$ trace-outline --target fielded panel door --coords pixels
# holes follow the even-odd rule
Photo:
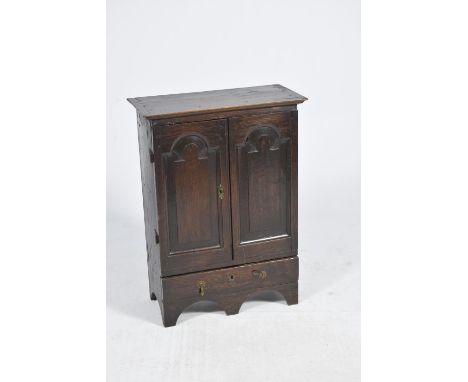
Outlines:
[[[238,261],[242,259],[246,262],[251,262],[297,255],[297,111],[258,115],[234,117],[229,119],[230,148],[230,162],[234,258]]]
[[[229,180],[227,134],[227,126],[226,119],[200,122],[184,123],[161,127],[160,134],[154,143],[157,176],[158,202],[161,249],[161,266],[163,275],[172,275],[232,265],[232,249]]]

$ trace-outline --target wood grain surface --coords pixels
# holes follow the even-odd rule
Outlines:
[[[244,300],[253,293],[266,289],[272,289],[283,294],[288,304],[296,304],[298,299],[297,216],[297,105],[307,99],[279,84],[248,88],[128,99],[137,109],[140,156],[148,263],[150,298],[158,301],[165,326],[175,325],[178,316],[189,304],[206,299],[214,300],[229,314],[236,314]]]
[[[129,102],[134,105],[140,115],[148,119],[155,119],[180,116],[192,114],[233,110],[298,104],[304,102],[307,98],[286,88],[281,85],[280,84],[221,90],[176,94],[132,98],[128,98]]]

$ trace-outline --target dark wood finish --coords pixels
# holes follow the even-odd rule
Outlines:
[[[150,158],[152,143],[152,135],[149,121],[138,115],[138,135],[140,158],[141,177],[143,198],[146,243],[150,298],[155,301],[159,295],[161,298],[162,290],[160,251],[160,243],[157,242],[155,233],[158,229],[158,210],[156,202],[155,175]]]
[[[230,119],[230,153],[234,256],[243,258],[245,262],[257,261],[279,257],[285,257],[296,254],[294,249],[291,219],[292,195],[292,131],[294,127],[291,121],[292,116],[291,112],[242,117],[235,117]]]
[[[238,116],[248,116],[269,114],[279,112],[296,111],[297,109],[296,105],[290,105],[288,106],[266,107],[255,108],[243,110],[231,110],[215,112],[208,112],[205,114],[199,114],[184,116],[177,116],[173,117],[149,120],[151,125],[156,128],[156,130],[163,127],[185,122],[191,122],[204,121],[218,119],[227,119]]]
[[[164,296],[163,321],[165,326],[173,326],[184,309],[197,301],[208,300],[216,302],[228,315],[237,314],[243,302],[248,298],[261,291],[274,290],[283,293],[288,304],[297,304],[298,257],[291,257],[283,259],[256,263],[215,270],[165,278],[163,280]],[[199,288],[200,281],[205,284],[203,296],[201,296]],[[283,288],[285,284],[289,288]]]
[[[148,119],[157,119],[178,116],[198,114],[204,114],[208,112],[218,112],[223,111],[275,106],[290,105],[295,105],[303,102],[308,99],[280,85],[272,85],[211,91],[177,94],[132,98],[127,100],[134,105],[140,115]]]
[[[227,153],[227,124],[225,120],[208,121],[178,124],[174,126],[162,128],[154,141],[154,148],[156,173],[161,186],[158,201],[160,216],[161,265],[164,276],[232,265],[230,198],[229,192],[225,191],[223,199],[218,198],[217,188],[220,184],[225,190],[229,190],[229,181]]]
[[[150,298],[159,302],[165,327],[175,325],[178,316],[189,304],[205,299],[215,300],[229,315],[237,313],[243,301],[254,293],[267,289],[273,289],[283,294],[289,304],[297,302],[298,261],[297,256],[297,105],[307,99],[279,85],[270,85],[261,87],[128,99],[137,109],[138,127],[150,290]]]

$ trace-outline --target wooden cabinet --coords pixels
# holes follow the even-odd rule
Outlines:
[[[297,262],[297,105],[307,99],[279,85],[128,99],[137,109],[138,127],[148,261],[149,284],[151,298],[159,302],[165,326],[174,326],[180,313],[192,303],[204,299],[214,300],[229,314],[237,313],[243,301],[248,297],[262,290],[273,289],[283,294],[288,303],[297,303],[298,260]]]
[[[161,192],[158,197],[161,224],[160,225],[161,261],[163,276],[227,266],[232,264],[231,213],[229,190],[223,189],[229,186],[228,149],[228,138],[227,121],[223,119],[176,124],[164,127],[154,142],[155,166],[157,178],[161,183]],[[222,192],[222,199],[217,195]]]

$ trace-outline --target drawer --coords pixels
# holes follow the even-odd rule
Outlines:
[[[188,299],[192,300],[211,299],[216,301],[220,297],[225,297],[231,295],[235,295],[244,296],[257,290],[266,289],[283,284],[296,283],[298,279],[298,258],[294,257],[249,264],[221,269],[163,278],[162,283],[164,292],[163,299]]]

